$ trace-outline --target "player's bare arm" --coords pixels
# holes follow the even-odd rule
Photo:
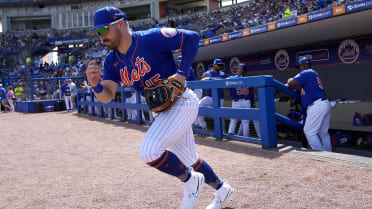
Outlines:
[[[109,103],[115,96],[116,91],[119,85],[115,82],[110,80],[106,80],[100,81],[102,80],[100,67],[95,64],[96,61],[93,60],[88,63],[86,74],[88,82],[90,83],[93,88],[97,87],[100,85],[102,85],[103,90],[99,92],[94,92],[94,93],[98,100],[104,103]]]

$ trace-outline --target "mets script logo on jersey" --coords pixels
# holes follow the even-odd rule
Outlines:
[[[137,57],[136,60],[135,65],[137,69],[132,69],[130,74],[132,74],[129,76],[127,67],[125,65],[124,69],[120,69],[120,75],[122,80],[126,86],[128,86],[126,85],[132,86],[134,82],[140,80],[140,78],[145,76],[145,74],[151,71],[151,68],[149,64],[142,58]]]
[[[286,70],[289,64],[289,56],[286,50],[280,50],[276,52],[275,57],[275,65],[277,69],[282,70]]]
[[[174,28],[161,28],[160,30],[162,35],[167,38],[172,38],[176,36],[177,34],[177,30]]]
[[[357,61],[360,53],[359,46],[355,41],[351,39],[346,39],[348,40],[345,40],[339,45],[338,52],[339,59],[344,63],[349,64],[351,64]]]

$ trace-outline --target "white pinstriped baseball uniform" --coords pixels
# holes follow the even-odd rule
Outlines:
[[[175,105],[168,111],[158,115],[145,135],[140,146],[140,154],[142,159],[146,162],[150,162],[160,157],[168,147],[175,153],[186,166],[190,166],[196,162],[198,156],[195,150],[195,146],[194,137],[191,125],[195,120],[197,116],[199,107],[198,103],[198,99],[191,89],[187,89],[183,94],[181,99],[179,99]]]
[[[196,96],[191,90],[186,88],[181,97],[170,109],[159,114],[146,133],[140,145],[140,157],[148,165],[172,176],[179,178],[184,184],[184,197],[181,205],[181,209],[192,209],[196,207],[199,197],[199,192],[205,182],[216,190],[216,199],[211,205],[221,205],[231,197],[234,191],[232,187],[220,180],[211,167],[204,161],[199,158],[195,150],[195,143],[191,125],[197,117],[199,104]],[[131,33],[132,39],[123,43],[129,43],[129,48],[124,52],[120,51],[118,47],[110,52],[105,58],[103,80],[110,80],[118,83],[123,82],[125,86],[130,86],[142,94],[144,89],[172,76],[179,78],[183,76],[186,77],[197,52],[200,37],[198,33],[190,31],[171,28],[158,28]],[[105,38],[101,32],[110,33],[102,25],[115,23],[118,16],[126,18],[125,14],[117,8],[107,7],[95,11],[95,27],[101,35],[101,39]],[[183,57],[178,70],[173,58],[172,50],[181,49]],[[122,29],[123,34],[130,33]],[[110,34],[115,38],[115,33]]]

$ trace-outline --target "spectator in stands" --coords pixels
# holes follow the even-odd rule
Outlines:
[[[342,4],[345,4],[345,0],[337,0],[336,5],[338,6]],[[335,1],[334,0],[334,2],[335,2]]]
[[[60,67],[57,67],[56,70],[56,77],[61,77],[62,76],[62,72]]]
[[[318,0],[317,3],[317,10],[324,8],[328,6],[327,1],[328,0]]]
[[[47,85],[46,87],[47,83],[46,82],[40,81],[39,86],[39,94],[40,100],[45,100],[47,95]]]
[[[286,18],[290,17],[291,15],[291,11],[289,7],[287,5],[285,9],[284,8],[284,13],[283,17]]]
[[[56,91],[52,93],[52,99],[61,99],[60,91],[58,88]]]
[[[15,94],[17,101],[22,101],[23,99],[23,94],[24,90],[22,86],[19,84],[18,84],[14,91],[15,91]]]
[[[31,65],[31,59],[32,58],[28,57],[26,59],[26,65],[29,66]]]
[[[30,77],[30,72],[36,76],[45,77],[59,77],[64,75],[68,77],[81,75],[82,70],[82,66],[67,66],[76,63],[87,64],[86,53],[81,51],[90,51],[89,54],[94,54],[97,59],[105,55],[110,51],[94,36],[86,35],[87,29],[80,30],[75,29],[71,30],[53,30],[47,34],[35,33],[30,33],[23,35],[8,33],[0,33],[0,52],[4,53],[0,60],[0,64],[5,74],[14,77]],[[277,0],[269,1],[256,0],[241,4],[245,6],[235,5],[206,12],[191,13],[181,18],[170,18],[168,24],[170,26],[192,30],[199,32],[202,38],[210,38],[215,36],[240,30],[275,21],[281,18],[285,11],[290,10],[289,16],[294,16],[314,11],[318,9],[326,8],[330,5],[338,5],[351,2],[350,0],[339,0],[335,1],[325,0],[319,0],[281,1]],[[51,44],[52,45],[57,41],[63,41],[71,39],[81,39],[86,37],[89,41],[83,44],[83,47],[59,54],[58,66],[51,64],[39,65],[39,58],[29,56],[25,59],[19,57],[20,49],[31,48],[36,48]],[[166,24],[156,24],[155,21],[147,21],[142,24],[135,27],[134,30],[142,30],[154,27],[159,27],[166,26]],[[169,16],[176,16],[175,10],[168,10]],[[286,12],[287,17],[289,12]]]

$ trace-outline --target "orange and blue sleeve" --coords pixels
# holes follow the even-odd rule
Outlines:
[[[186,77],[189,73],[190,68],[196,56],[198,50],[198,46],[200,37],[198,33],[193,31],[176,29],[172,28],[160,28],[159,31],[163,40],[163,46],[168,50],[177,50],[181,49],[182,53],[182,58],[179,69],[177,69],[177,73],[184,75]]]

